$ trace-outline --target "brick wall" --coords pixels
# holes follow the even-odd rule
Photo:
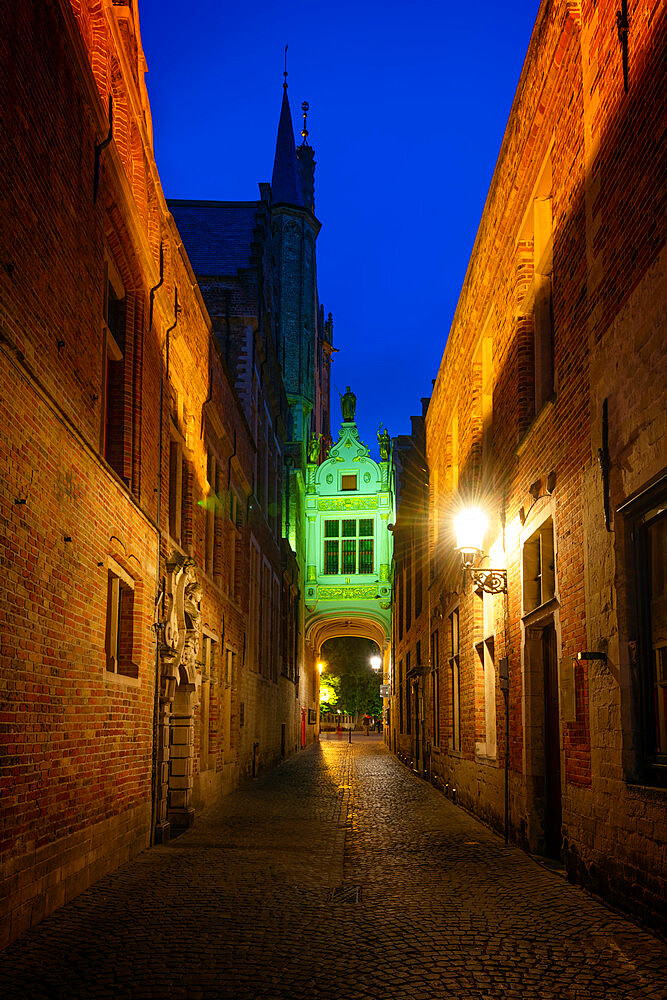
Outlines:
[[[301,688],[284,678],[256,678],[247,661],[250,531],[260,536],[281,582],[284,569],[279,544],[266,522],[252,524],[256,446],[242,400],[228,377],[226,361],[160,186],[155,164],[135,5],[30,0],[12,8],[0,45],[2,92],[11,107],[0,140],[0,156],[9,173],[1,194],[3,227],[0,237],[0,503],[2,559],[7,568],[0,587],[0,776],[4,821],[0,843],[3,943],[13,938],[102,875],[167,833],[170,816],[181,822],[251,772],[252,742],[260,735],[261,767],[275,762],[282,752],[281,725],[286,724],[285,753],[298,746],[301,704],[314,704],[313,665],[303,659]],[[192,662],[182,664],[171,680],[160,623],[168,620],[170,571],[187,560],[196,583],[188,620],[197,639]],[[171,537],[170,507],[176,503],[170,440],[180,448],[180,538]],[[108,95],[113,95],[113,140],[99,151],[99,179],[94,191],[96,147],[109,135]],[[122,304],[122,324],[111,331],[111,288]],[[177,734],[169,728],[173,704],[190,714]],[[156,690],[160,692],[157,734],[153,731]]]
[[[542,3],[426,420],[433,546],[431,606],[441,606],[444,622],[457,607],[460,615],[461,751],[452,746],[451,675],[441,667],[441,727],[450,744],[432,758],[432,777],[498,830],[504,827],[505,722],[498,673],[501,657],[509,657],[510,835],[533,850],[562,856],[572,876],[655,922],[664,881],[658,827],[665,822],[665,794],[641,772],[632,658],[637,629],[632,578],[628,572],[629,528],[613,511],[665,468],[664,331],[664,162],[656,155],[664,71],[665,14],[653,3],[630,4],[630,80],[625,95],[614,4],[580,5]],[[485,543],[490,565],[506,567],[508,594],[494,598],[496,754],[491,760],[476,752],[485,721],[478,658],[474,646],[480,635],[471,586],[464,590],[450,524],[457,508],[472,502],[484,507],[490,521]],[[492,338],[492,415],[490,448],[484,461],[479,388],[479,344],[481,338]],[[554,569],[554,589],[531,604],[531,556],[538,539]],[[605,527],[603,485],[598,459],[604,398],[610,419],[610,531]],[[543,396],[536,375],[544,361],[544,288],[551,291],[553,387]],[[556,727],[549,736],[549,685],[543,680],[550,632],[554,632]],[[582,650],[606,650],[608,663],[573,659]]]

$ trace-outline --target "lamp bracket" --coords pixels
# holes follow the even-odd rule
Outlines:
[[[475,585],[484,591],[491,594],[507,593],[507,572],[503,569],[495,569],[477,568],[467,567],[469,572]]]

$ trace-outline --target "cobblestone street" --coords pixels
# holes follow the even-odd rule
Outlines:
[[[194,828],[168,846],[154,848],[94,886],[0,955],[0,995],[9,998],[257,998],[288,1000],[299,998],[410,998],[600,1000],[641,1000],[666,997],[667,950],[660,942],[497,837],[404,768],[378,740],[360,740],[350,745],[330,739],[297,756],[200,816]],[[331,902],[332,892],[342,886],[361,887],[361,901]]]

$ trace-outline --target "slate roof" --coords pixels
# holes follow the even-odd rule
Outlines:
[[[283,95],[272,178],[271,183],[271,192],[273,204],[285,203],[303,208],[304,202],[300,181],[292,121],[286,87],[283,91]]]
[[[235,276],[240,268],[249,267],[257,213],[262,201],[241,202],[170,200],[167,203],[176,223],[194,271],[198,275]]]

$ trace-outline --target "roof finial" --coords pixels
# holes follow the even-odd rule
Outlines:
[[[301,133],[303,140],[303,145],[308,145],[307,139],[308,139],[309,132],[307,128],[307,116],[309,109],[309,103],[306,101],[304,101],[301,106],[302,111],[303,115],[303,127]]]
[[[285,67],[284,72],[284,82],[283,87],[286,92],[287,88],[287,54],[288,46],[286,43],[285,48],[285,53],[284,57],[285,61],[284,63]]]

